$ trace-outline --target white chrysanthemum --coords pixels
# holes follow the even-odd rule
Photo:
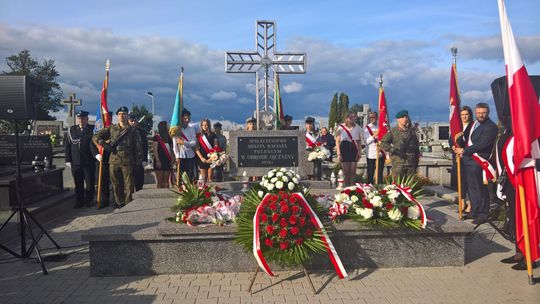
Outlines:
[[[279,169],[281,172],[286,172],[287,170],[287,169],[283,167]]]
[[[342,204],[348,207],[352,205],[352,201],[348,198],[342,202]]]
[[[283,173],[281,172],[277,172],[276,175],[276,177],[280,177],[283,176]]]
[[[293,172],[289,170],[289,171],[286,172],[287,176],[290,178],[292,178],[294,174]]]
[[[373,198],[376,194],[373,192],[369,191],[365,193],[367,194],[366,195],[368,199],[369,200],[373,199]]]
[[[309,191],[308,190],[307,188],[303,188],[304,195],[305,194]]]
[[[390,190],[386,193],[389,198],[390,199],[395,200],[398,196],[399,198],[400,193],[396,190]]]
[[[418,206],[412,206],[408,208],[407,213],[407,217],[413,220],[415,220],[419,218],[420,216],[420,210]]]
[[[352,195],[351,197],[351,201],[354,203],[356,203],[359,199],[356,195]]]
[[[288,182],[289,180],[289,178],[288,177],[284,175],[281,180],[284,182]]]
[[[264,192],[260,190],[259,192],[258,190],[258,195],[261,199],[263,197],[264,193]]]
[[[278,189],[282,189],[284,185],[282,181],[277,181],[275,184],[276,188]]]
[[[259,181],[259,185],[264,187],[265,183],[265,180],[263,179],[260,183]]]
[[[295,185],[294,183],[290,182],[288,184],[288,189],[291,191],[294,189]]]
[[[278,180],[277,177],[275,177],[271,179],[270,182],[273,183],[274,183]]]
[[[391,220],[396,222],[402,219],[402,215],[401,211],[397,208],[394,208],[389,211],[388,212],[388,216]]]
[[[273,171],[269,171],[271,172],[268,172],[267,176],[269,177],[267,178],[272,178],[274,176],[274,172]]]
[[[295,184],[298,184],[299,181],[298,180],[296,177],[293,177],[292,180]]]
[[[390,185],[386,185],[384,188],[384,190],[393,190],[397,189],[395,185],[391,184]]]
[[[355,209],[356,214],[361,214],[361,212],[363,208],[358,207],[356,208]]]
[[[274,184],[270,183],[266,185],[266,188],[270,191],[272,191],[274,188]]]
[[[300,176],[301,175],[297,174],[296,175],[297,180],[300,180]]]
[[[369,219],[373,217],[373,209],[367,208],[357,208],[357,213],[361,215],[364,219]],[[358,210],[359,209],[361,210]]]
[[[376,207],[381,207],[383,203],[381,197],[377,195],[375,195],[370,201],[371,204]]]
[[[335,201],[339,203],[342,201],[342,197],[341,194],[337,193],[339,194],[335,194]]]

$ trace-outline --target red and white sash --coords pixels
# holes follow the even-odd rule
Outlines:
[[[173,159],[169,151],[169,150],[165,144],[165,143],[162,138],[158,135],[156,133],[155,137],[158,142],[160,145],[166,156],[170,163]]]
[[[493,182],[496,180],[496,172],[492,165],[485,159],[481,157],[478,153],[473,153],[472,157],[475,161],[483,170],[483,180],[484,184],[487,184],[489,180]]]
[[[207,154],[209,154],[214,151],[213,150],[212,146],[208,140],[205,134],[202,134],[198,136],[198,140],[200,144],[200,145],[206,153]]]
[[[348,275],[324,227],[314,211],[301,193],[295,193],[290,196],[295,196],[298,200],[299,204],[309,213],[312,224],[319,230],[321,239],[325,246],[329,255],[330,260],[339,278],[346,278]],[[269,276],[274,276],[262,252],[260,244],[260,215],[264,208],[269,197],[269,194],[266,195],[258,206],[253,219],[253,253],[258,264]]]
[[[411,194],[411,188],[407,187],[396,185],[397,189],[410,201],[416,204],[420,211],[420,217],[422,228],[425,229],[428,219],[424,208]]]
[[[350,132],[346,127],[344,124],[340,124],[340,126],[346,133],[350,139],[352,143],[353,143],[357,150],[358,152],[358,147],[356,142],[353,138],[352,134]]]
[[[308,132],[306,132],[306,141],[308,148],[313,148],[319,145],[321,144],[319,143],[317,143],[317,139]]]

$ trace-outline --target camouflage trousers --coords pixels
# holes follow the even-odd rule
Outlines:
[[[416,161],[413,161],[401,158],[396,156],[391,156],[392,164],[391,173],[394,178],[400,176],[408,176],[415,175],[417,172],[417,165]]]
[[[132,195],[134,192],[134,184],[133,171],[131,166],[118,165],[114,165],[110,164],[110,178],[113,188],[116,205],[126,204],[132,200]]]

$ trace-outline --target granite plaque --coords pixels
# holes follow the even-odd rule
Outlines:
[[[21,163],[26,163],[28,164],[32,162],[37,155],[40,161],[45,157],[52,159],[53,154],[51,142],[49,136],[35,136],[21,135],[19,138],[19,143],[21,159]],[[15,160],[16,148],[14,135],[0,135],[0,165],[15,165]]]
[[[296,167],[298,164],[298,138],[295,136],[272,136],[266,137],[237,137],[238,157],[238,167],[267,167],[271,168],[280,167]]]

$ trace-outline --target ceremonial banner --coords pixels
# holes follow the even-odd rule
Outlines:
[[[457,76],[456,64],[454,62],[452,65],[450,79],[450,116],[449,120],[450,130],[450,138],[454,141],[456,134],[462,132],[462,125],[460,117],[460,96],[458,87]]]
[[[102,89],[101,94],[101,98],[97,113],[96,114],[96,120],[95,124],[94,133],[96,133],[103,128],[109,127],[111,123],[111,117],[109,117],[108,112],[107,98],[109,73],[110,63],[107,59],[106,66],[106,75],[104,80]]]
[[[183,99],[183,69],[182,67],[179,80],[177,92],[171,120],[170,125],[170,130],[171,136],[177,133],[180,133],[182,121]]]
[[[498,1],[503,47],[507,74],[508,94],[510,103],[514,141],[514,156],[515,174],[517,186],[516,203],[516,241],[521,252],[526,254],[530,280],[532,277],[531,260],[534,261],[540,258],[540,212],[538,204],[538,194],[535,176],[534,159],[540,158],[538,146],[538,138],[540,138],[540,107],[537,96],[521,58],[506,11],[503,0]]]
[[[383,137],[389,130],[389,126],[388,113],[387,104],[385,96],[384,88],[381,86],[379,89],[379,105],[378,112],[379,110],[378,125],[378,131],[377,138],[379,142]]]

